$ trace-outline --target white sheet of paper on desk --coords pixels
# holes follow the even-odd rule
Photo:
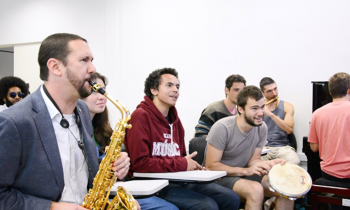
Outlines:
[[[134,177],[153,178],[166,179],[175,180],[196,181],[212,181],[227,175],[226,171],[206,171],[196,170],[194,171],[175,172],[159,173],[133,173]]]
[[[116,182],[112,187],[110,195],[116,195],[116,192],[117,186],[122,186],[128,190],[132,195],[138,196],[147,195],[151,195],[157,192],[168,185],[169,184],[168,180],[132,180],[134,181],[120,182]]]
[[[350,207],[350,199],[344,199],[343,197],[342,202],[342,206],[345,206]]]

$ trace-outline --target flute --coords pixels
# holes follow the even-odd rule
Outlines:
[[[265,106],[273,102],[278,101],[276,100],[280,97],[278,96],[274,98],[265,103]]]

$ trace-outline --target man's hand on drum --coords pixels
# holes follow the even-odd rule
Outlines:
[[[271,168],[272,167],[270,161],[260,161],[256,163],[255,163],[251,166],[247,168],[246,167],[246,171],[245,175],[247,176],[251,176],[255,174],[256,174],[260,176],[262,175],[266,175]]]
[[[113,166],[113,171],[115,172],[118,179],[121,180],[126,176],[129,170],[130,162],[130,158],[128,157],[128,153],[124,152],[121,152],[120,154],[120,158],[114,161]]]

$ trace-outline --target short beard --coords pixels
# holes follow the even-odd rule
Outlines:
[[[14,104],[10,101],[9,101],[7,97],[5,99],[5,103],[7,107],[9,107],[13,105]]]
[[[257,125],[257,127],[262,125],[262,123],[258,125],[254,123],[254,121],[250,119],[246,116],[246,113],[244,113],[244,117],[246,122],[250,125],[256,127]]]
[[[80,98],[84,98],[88,97],[91,93],[91,89],[86,89],[84,86],[84,84],[86,80],[81,81],[78,79],[74,78],[74,77],[70,69],[68,67],[67,70],[67,77],[70,82],[75,88],[78,92],[80,96]]]

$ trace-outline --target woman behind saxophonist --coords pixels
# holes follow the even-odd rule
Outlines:
[[[103,95],[99,93],[92,91],[91,95],[83,99],[89,107],[93,128],[97,154],[100,162],[105,155],[105,147],[109,145],[111,136],[113,131],[111,127],[109,122],[108,111],[106,106],[107,98]],[[147,210],[159,210],[164,209],[175,210],[179,210],[176,206],[164,200],[154,196],[142,199],[135,199],[138,203],[138,209]],[[101,85],[104,89],[108,83],[108,79],[104,76],[96,72],[91,76],[91,80]]]

